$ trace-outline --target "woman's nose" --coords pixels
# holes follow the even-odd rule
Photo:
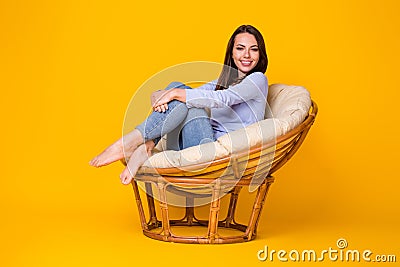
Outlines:
[[[250,57],[250,54],[248,50],[245,50],[244,58],[245,57],[246,58]]]

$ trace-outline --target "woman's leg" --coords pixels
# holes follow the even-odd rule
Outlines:
[[[200,144],[214,141],[214,137],[212,127],[210,123],[210,119],[207,113],[204,109],[198,108],[190,108],[186,117],[179,127],[167,134],[166,149],[171,150],[181,150],[189,147],[196,146]]]
[[[176,100],[172,100],[172,101],[168,103],[168,109],[164,112],[152,112],[148,118],[144,122],[139,125],[135,127],[141,134],[143,140],[145,141],[157,139],[166,134],[172,131],[176,128],[183,122],[186,117],[188,113],[188,109],[186,106],[186,104]]]
[[[129,155],[133,153],[137,146],[141,144],[143,139],[140,132],[137,130],[133,130],[112,144],[108,147],[101,153],[92,159],[89,163],[91,166],[98,167],[104,166],[124,158],[124,155]]]
[[[201,144],[215,141],[214,134],[213,130],[211,125],[209,116],[205,110],[200,108],[190,108],[187,116],[185,119],[180,138],[180,149],[183,149]]]
[[[145,142],[155,139],[157,144],[160,137],[170,132],[179,126],[185,118],[188,112],[186,104],[173,99],[168,105],[168,110],[162,113],[158,112],[152,112],[149,117],[132,131],[127,134],[107,148],[100,154],[91,160],[89,164],[96,167],[104,166],[121,159],[125,157],[130,157],[137,147]],[[181,83],[173,82],[165,89],[178,88],[190,88]]]
[[[208,115],[204,109],[190,108],[186,117],[182,123],[171,132],[167,133],[167,149],[181,150],[193,146],[214,141],[213,132]],[[130,183],[138,170],[151,154],[155,144],[152,140],[148,140],[145,144],[141,144],[131,155],[126,167],[120,175],[121,182],[126,185]]]
[[[130,157],[129,162],[128,160],[127,165],[120,175],[120,179],[122,183],[126,185],[130,183],[138,170],[142,165],[148,158],[150,156],[155,144],[152,139],[143,144],[139,145],[135,151],[134,151]]]
[[[173,132],[178,132],[179,134],[180,125],[185,125],[185,122],[189,122],[193,125],[195,118],[199,113],[192,109],[188,109],[184,103],[175,100],[168,103],[168,110],[164,113],[153,112],[146,121],[137,126],[135,130],[139,131],[144,138],[145,142],[139,145],[130,156],[126,167],[120,175],[121,182],[126,185],[130,183],[138,170],[151,154],[154,147],[163,135],[167,133],[167,139],[175,135]],[[166,89],[176,88],[191,89],[189,87],[177,82],[173,82]],[[198,109],[203,111],[203,116],[204,114],[208,117],[205,111],[201,109]]]

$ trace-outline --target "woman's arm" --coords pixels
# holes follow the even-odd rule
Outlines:
[[[177,100],[182,102],[185,103],[186,101],[186,91],[185,89],[173,88],[175,89],[166,90],[164,94],[153,104],[153,110],[159,112],[165,112],[168,108],[168,103],[173,100]]]
[[[231,86],[225,90],[212,91],[204,90],[187,90],[185,99],[186,104],[189,108],[193,107],[200,108],[221,108],[225,107],[230,106],[251,100],[265,101],[266,96],[268,91],[268,81],[265,75],[261,72],[257,72],[251,74],[238,84]]]
[[[268,81],[265,75],[259,71],[251,74],[238,84],[231,86],[225,90],[220,90],[216,91],[212,90],[203,90],[201,87],[197,89],[180,89],[176,88],[168,90],[158,99],[153,106],[154,111],[165,112],[168,108],[167,103],[175,99],[185,103],[190,108],[194,107],[199,108],[222,108],[227,106],[231,106],[254,99],[258,99],[264,102],[268,91]]]
[[[168,108],[168,102],[173,100],[175,99],[184,103],[186,102],[186,89],[173,88],[175,89],[171,89],[164,92],[161,97],[157,96],[158,100],[153,103],[153,110],[159,112],[165,112]],[[215,90],[216,84],[217,86],[217,79],[212,81],[211,81],[195,89],[196,90],[202,90],[211,91]]]

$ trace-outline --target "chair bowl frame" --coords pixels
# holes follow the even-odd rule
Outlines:
[[[170,242],[208,244],[219,244],[244,242],[252,240],[256,237],[257,228],[268,191],[274,180],[273,174],[285,164],[297,151],[303,142],[315,120],[318,110],[317,104],[313,100],[308,114],[303,122],[290,131],[271,142],[252,148],[243,154],[236,154],[204,164],[190,165],[191,170],[203,169],[199,172],[195,172],[188,170],[182,170],[178,168],[161,168],[141,167],[132,182],[133,189],[138,210],[142,229],[145,236],[158,240]],[[250,177],[262,174],[260,185],[257,190],[250,217],[247,225],[237,223],[235,219],[235,213],[241,188],[250,186],[251,181]],[[171,191],[186,198],[185,216],[178,220],[170,220],[167,196],[167,191]],[[195,215],[194,198],[210,196],[211,200],[208,220],[200,220]],[[170,228],[175,226],[180,226],[184,227],[199,226],[207,227],[207,234],[203,236],[185,236],[175,235]],[[227,215],[224,220],[219,220],[222,192],[228,188],[229,203]],[[191,193],[180,188],[185,187],[195,187],[198,186],[210,186],[210,195]],[[149,219],[147,220],[139,189],[138,182],[143,182],[145,187]],[[218,228],[223,228],[239,230],[240,235],[219,235]],[[261,166],[257,164],[264,155],[270,155],[272,161]],[[254,162],[257,166],[250,164],[245,164],[245,170],[239,160],[247,156],[247,162]],[[158,202],[161,213],[160,220],[157,216],[155,201]],[[216,179],[221,172],[227,174],[227,179]],[[153,185],[158,191],[158,199],[156,201],[153,194]],[[227,169],[232,170],[226,173]]]

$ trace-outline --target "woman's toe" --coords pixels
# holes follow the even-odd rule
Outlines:
[[[95,158],[93,158],[93,159],[89,161],[89,165],[94,166],[95,166]]]
[[[126,167],[122,173],[121,172],[120,178],[122,183],[125,184],[129,184],[131,180],[131,178],[129,172],[130,171],[127,171]]]

